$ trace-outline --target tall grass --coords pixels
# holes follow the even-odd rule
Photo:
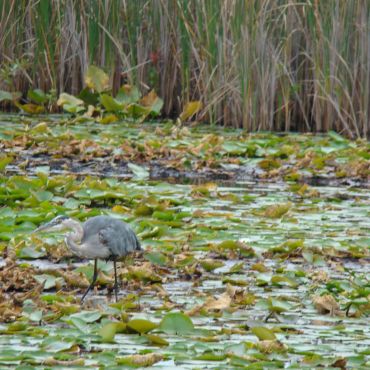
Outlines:
[[[259,130],[304,131],[322,132],[336,130],[352,137],[367,137],[370,131],[370,2],[365,0],[179,0],[0,0],[0,88],[25,91],[32,86],[47,90],[66,91],[76,94],[83,86],[83,73],[91,62],[111,72],[114,90],[124,82],[137,84],[143,91],[153,87],[165,101],[164,115],[177,114],[188,100],[203,100],[204,108],[197,117],[208,122],[243,128],[249,131]]]

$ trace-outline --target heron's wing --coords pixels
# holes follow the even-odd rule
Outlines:
[[[99,231],[99,240],[104,246],[108,247],[112,255],[119,257],[125,256],[131,252],[135,250],[141,250],[140,245],[135,234],[131,228],[125,224],[122,223],[118,224],[107,225]]]

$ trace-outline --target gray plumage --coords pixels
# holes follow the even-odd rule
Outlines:
[[[66,216],[58,216],[48,223],[39,227],[34,231],[49,230],[58,230],[69,229],[70,231],[66,234],[65,239],[66,244],[71,251],[78,256],[83,258],[94,259],[94,272],[92,282],[82,297],[81,303],[89,291],[94,285],[98,276],[97,265],[97,259],[112,260],[114,265],[115,283],[115,296],[117,302],[118,290],[116,263],[117,259],[124,257],[133,252],[142,250],[140,244],[136,235],[129,225],[122,221],[109,216],[96,216],[89,219],[83,224]]]
[[[81,245],[90,245],[94,246],[98,245],[103,249],[107,248],[109,254],[106,258],[110,259],[123,257],[134,251],[142,250],[136,235],[129,225],[117,219],[107,216],[96,216],[86,221],[83,225],[83,236],[81,241]]]

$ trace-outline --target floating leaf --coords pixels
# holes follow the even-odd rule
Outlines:
[[[271,283],[277,285],[286,285],[290,286],[294,288],[298,286],[298,283],[295,281],[294,280],[282,275],[275,275],[271,277]]]
[[[274,218],[280,218],[289,211],[292,205],[289,201],[288,203],[278,204],[270,206],[264,211],[264,215],[265,217]]]
[[[0,156],[0,171],[3,171],[7,165],[13,161],[13,158],[9,156]]]
[[[220,267],[224,266],[224,264],[222,261],[209,259],[205,259],[200,261],[201,266],[207,271],[212,271]]]
[[[315,307],[320,314],[330,314],[331,316],[338,315],[340,312],[340,308],[338,304],[332,295],[326,294],[327,295],[319,296],[315,296],[312,298],[313,304],[314,302]]]
[[[71,315],[70,318],[77,318],[85,322],[86,323],[90,323],[94,322],[98,320],[102,317],[102,314],[98,311],[81,311],[81,312]]]
[[[158,327],[158,325],[150,321],[141,319],[132,319],[134,320],[130,320],[127,324],[127,327],[135,332],[142,334],[145,334],[153,330]]]
[[[146,353],[148,354],[139,355],[139,354],[135,355],[131,355],[117,358],[117,364],[120,365],[125,365],[139,367],[148,367],[162,360],[164,356],[158,353]]]
[[[147,179],[149,176],[149,171],[143,167],[132,163],[128,163],[129,170],[130,169],[133,173],[135,178],[138,179]]]
[[[37,259],[46,255],[46,252],[43,250],[38,250],[34,248],[30,247],[25,247],[21,249],[20,249],[18,253],[17,253],[19,258],[30,259]]]
[[[265,354],[269,354],[275,352],[280,353],[288,351],[288,347],[279,341],[277,340],[261,340],[261,341],[257,343],[257,347],[261,352]]]
[[[109,343],[114,341],[114,338],[116,333],[117,327],[116,323],[112,322],[110,322],[101,327],[99,331],[99,335],[101,336],[102,342]]]
[[[160,266],[165,266],[167,263],[167,257],[163,254],[159,252],[147,252],[149,253],[145,253],[144,257],[149,261],[154,264],[156,264]]]
[[[167,346],[170,344],[166,340],[161,337],[157,335],[149,334],[145,335],[145,336],[149,341],[151,344],[161,346]]]
[[[192,333],[194,330],[194,326],[190,318],[186,315],[182,313],[168,313],[162,320],[159,326],[159,329],[164,332],[170,334],[184,335]]]
[[[251,330],[258,338],[260,340],[275,340],[277,339],[274,333],[269,329],[265,327],[259,327],[255,326],[257,327],[252,327]]]
[[[57,282],[62,283],[63,280],[60,277],[59,280],[54,276],[46,274],[43,274],[39,275],[35,275],[34,277],[40,284],[44,284],[44,289],[48,290],[49,289],[56,287]]]

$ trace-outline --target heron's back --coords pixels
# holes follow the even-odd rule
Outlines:
[[[122,221],[108,216],[96,216],[88,220],[83,224],[84,234],[81,244],[88,244],[95,245],[100,244],[101,248],[108,248],[110,252],[110,257],[122,257],[136,250],[141,250],[141,247],[136,235],[129,225]]]

